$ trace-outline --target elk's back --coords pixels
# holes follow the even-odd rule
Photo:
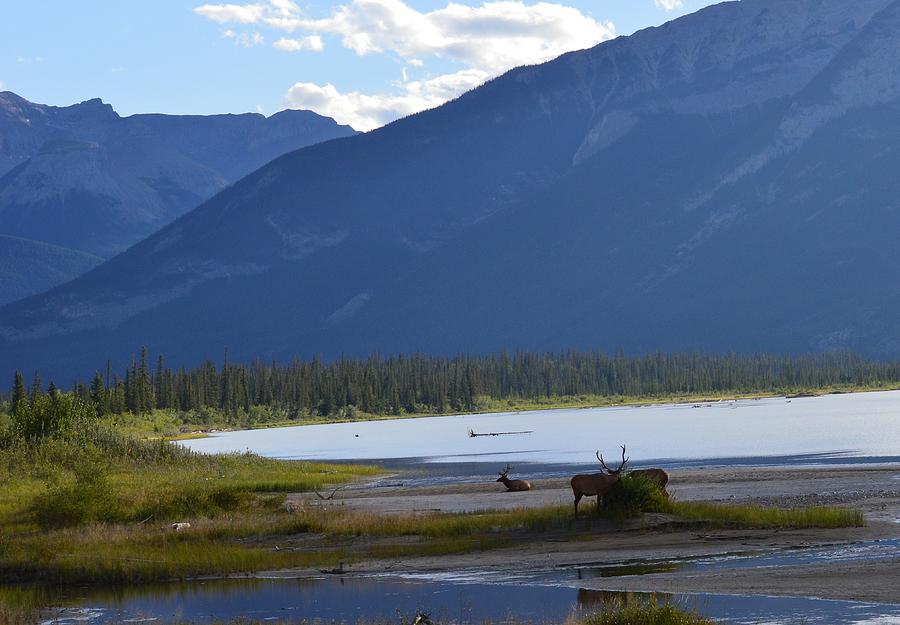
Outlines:
[[[573,477],[570,482],[573,492],[588,496],[603,495],[618,481],[618,477],[604,474],[580,474]]]
[[[665,470],[653,468],[654,469],[643,469],[632,471],[630,475],[636,475],[641,476],[656,483],[661,489],[665,488],[669,480],[669,475]]]

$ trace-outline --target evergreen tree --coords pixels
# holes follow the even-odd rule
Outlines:
[[[14,377],[14,381],[11,394],[10,413],[14,414],[19,405],[28,398],[23,377],[20,371],[16,370]]]
[[[33,380],[30,391],[30,400],[33,405],[39,397],[43,396],[43,390],[41,378],[39,372],[36,370],[34,374]]]
[[[98,415],[106,415],[109,411],[109,404],[107,396],[107,391],[102,376],[98,370],[94,376],[90,387],[89,396],[97,411]]]

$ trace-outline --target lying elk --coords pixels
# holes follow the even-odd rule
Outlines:
[[[500,476],[495,482],[502,482],[506,487],[508,492],[515,492],[528,491],[532,489],[530,482],[523,480],[512,480],[508,478],[508,474],[512,467],[508,463],[505,470],[499,474]]]
[[[598,496],[598,511],[599,511],[604,498],[620,478],[620,475],[629,460],[626,456],[626,447],[622,445],[622,463],[614,470],[609,468],[605,463],[599,451],[595,454],[605,472],[596,474],[580,474],[573,477],[571,481],[571,485],[575,499],[574,501],[575,515],[577,516],[579,502],[583,496]]]
[[[669,480],[669,475],[665,470],[657,468],[652,468],[648,469],[644,469],[634,470],[629,473],[630,476],[640,476],[657,485],[662,493],[667,496],[666,486]]]

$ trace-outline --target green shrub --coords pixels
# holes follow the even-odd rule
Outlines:
[[[715,622],[697,614],[689,612],[671,604],[659,605],[651,601],[646,603],[639,602],[633,605],[620,605],[614,606],[578,621],[576,625],[715,625]]]
[[[96,420],[96,412],[93,405],[72,394],[64,394],[56,392],[46,395],[40,395],[20,401],[12,418],[11,428],[13,436],[28,440],[70,435],[89,425]]]
[[[611,518],[618,520],[638,517],[647,512],[658,512],[667,511],[669,507],[668,499],[656,482],[643,476],[626,474],[615,484],[607,496],[605,514]]]
[[[72,527],[89,523],[113,521],[118,520],[118,505],[108,482],[108,466],[97,452],[85,450],[80,461],[73,467],[74,479],[56,484],[35,498],[31,510],[38,525],[43,528]]]

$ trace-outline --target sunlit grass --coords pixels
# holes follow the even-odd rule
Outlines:
[[[865,524],[863,514],[860,510],[831,507],[777,508],[755,505],[738,505],[701,502],[672,502],[670,512],[683,520],[703,522],[711,526],[750,529],[792,529],[861,527]]]

